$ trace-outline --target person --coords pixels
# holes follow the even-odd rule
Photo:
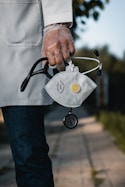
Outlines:
[[[53,187],[54,184],[51,160],[48,155],[49,147],[46,141],[46,138],[44,130],[44,106],[52,103],[52,99],[47,94],[44,88],[48,80],[44,74],[40,74],[31,78],[31,79],[25,91],[21,93],[20,87],[27,74],[36,60],[42,57],[47,57],[51,68],[56,65],[60,72],[63,68],[63,62],[68,60],[75,51],[72,37],[70,32],[70,28],[72,25],[72,0],[53,0],[55,1],[47,0],[0,0],[0,75],[0,106],[2,110],[7,130],[15,166],[16,180],[18,187]],[[41,62],[37,67],[39,70],[42,66]]]

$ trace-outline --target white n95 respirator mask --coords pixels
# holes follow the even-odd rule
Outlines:
[[[68,66],[67,65],[65,71],[60,72],[53,76],[53,78],[46,84],[45,88],[47,92],[53,100],[60,104],[60,105],[71,108],[79,107],[83,102],[92,92],[96,87],[96,84],[87,76],[82,73],[80,73],[78,67],[73,64],[70,62]]]

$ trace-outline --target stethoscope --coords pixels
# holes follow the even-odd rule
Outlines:
[[[27,86],[30,80],[30,78],[34,76],[35,75],[40,74],[44,74],[50,79],[54,76],[50,74],[48,70],[49,70],[50,66],[49,65],[48,59],[46,56],[45,58],[41,58],[36,61],[29,72],[27,76],[22,83],[20,89],[21,92],[23,92]],[[97,70],[97,75],[100,76],[102,72],[102,63],[100,62],[99,53],[96,49],[94,52],[97,58],[83,57],[71,57],[71,59],[82,60],[87,60],[97,62],[97,66],[93,68],[82,73],[83,75],[84,73],[84,75],[94,71]],[[76,127],[78,123],[78,117],[74,114],[72,112],[72,108],[70,108],[68,113],[63,119],[63,123],[67,128],[72,129]],[[43,67],[44,68],[34,71],[36,67],[39,63],[44,62],[42,61],[46,61],[46,62]],[[53,70],[53,74],[59,73],[59,72],[56,68],[54,69]],[[67,63],[65,63],[65,66],[69,64]]]

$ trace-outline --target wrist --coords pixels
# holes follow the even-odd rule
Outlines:
[[[45,27],[44,28],[43,30],[44,34],[50,31],[60,29],[70,29],[71,27],[71,23],[54,23],[56,24],[52,24]]]

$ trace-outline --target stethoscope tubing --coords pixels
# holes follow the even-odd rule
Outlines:
[[[49,74],[48,69],[48,68],[52,66],[49,66],[48,58],[45,57],[45,58],[38,59],[34,64],[31,69],[27,76],[22,83],[20,89],[21,92],[24,91],[31,77],[37,74],[46,74],[47,77],[51,79],[53,76]],[[84,74],[84,75],[94,71],[97,70],[98,70],[98,75],[101,75],[102,67],[102,63],[100,61],[98,56],[97,55],[98,59],[94,58],[86,57],[71,57],[71,62],[70,60],[71,64],[73,59],[81,60],[85,60],[94,61],[98,63],[96,67],[91,69],[81,73]],[[34,71],[34,70],[38,64],[42,62],[43,61],[47,61],[42,69]],[[56,69],[57,71],[54,72],[59,72],[58,71],[57,69]],[[54,71],[54,68],[53,70]]]

